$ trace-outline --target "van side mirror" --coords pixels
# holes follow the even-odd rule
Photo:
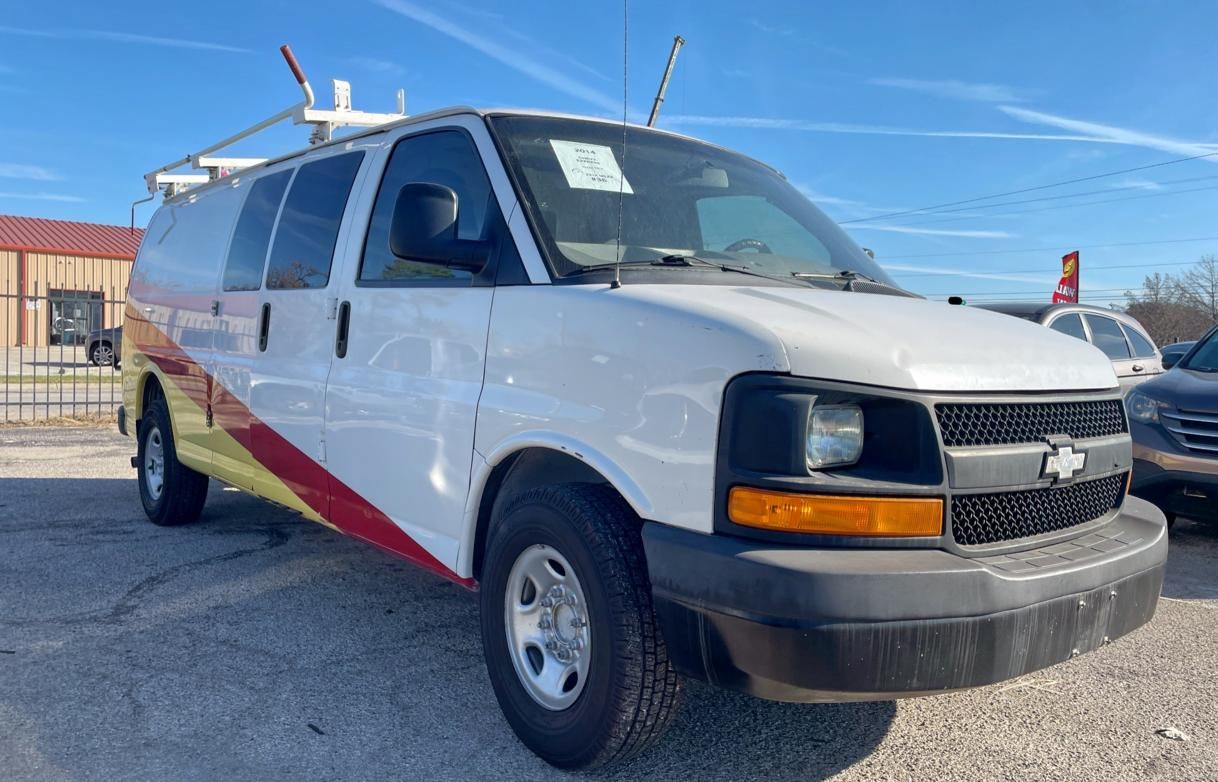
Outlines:
[[[457,237],[458,196],[451,188],[436,183],[409,183],[402,187],[396,200],[389,232],[389,246],[394,256],[406,260],[439,265],[476,272],[484,266],[490,255],[490,243],[482,240],[462,240]]]
[[[1164,370],[1170,369],[1178,363],[1178,361],[1182,356],[1182,354],[1177,354],[1173,353],[1171,354],[1163,354],[1161,358],[1161,365]]]

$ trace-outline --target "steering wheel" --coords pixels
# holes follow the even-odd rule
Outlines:
[[[746,249],[752,249],[756,250],[760,253],[773,254],[772,250],[764,241],[750,238],[743,238],[732,243],[724,248],[723,252],[737,252]]]

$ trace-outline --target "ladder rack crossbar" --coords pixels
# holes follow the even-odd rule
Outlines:
[[[284,121],[291,120],[293,124],[314,126],[309,143],[323,143],[330,140],[334,129],[344,127],[373,127],[404,118],[404,93],[399,89],[397,96],[397,113],[371,113],[350,109],[350,83],[334,79],[334,109],[313,109],[315,99],[313,90],[289,47],[285,45],[279,48],[303,93],[302,100],[233,135],[147,173],[144,178],[148,192],[153,194],[163,189],[167,198],[192,185],[215,180],[244,168],[265,162],[265,158],[214,156],[220,151]],[[207,174],[173,174],[174,170],[185,166],[205,170]]]

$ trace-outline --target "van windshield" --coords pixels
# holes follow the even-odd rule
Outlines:
[[[786,278],[795,275],[834,275],[850,271],[894,286],[883,270],[778,172],[754,160],[708,144],[631,126],[626,133],[625,162],[622,166],[623,127],[608,123],[555,117],[495,116],[490,121],[538,231],[540,241],[556,274],[561,277],[616,262],[620,184],[622,261],[639,263],[669,255],[692,256]],[[672,267],[691,274],[714,267],[693,265]]]

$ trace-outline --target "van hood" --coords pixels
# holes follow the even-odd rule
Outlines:
[[[987,392],[1066,391],[1114,389],[1119,385],[1108,357],[1089,344],[1022,319],[978,309],[913,298],[842,291],[769,287],[736,287],[709,285],[627,285],[620,290],[631,296],[720,320],[749,332],[768,331],[786,354],[787,368],[793,375],[911,390],[949,392]]]

